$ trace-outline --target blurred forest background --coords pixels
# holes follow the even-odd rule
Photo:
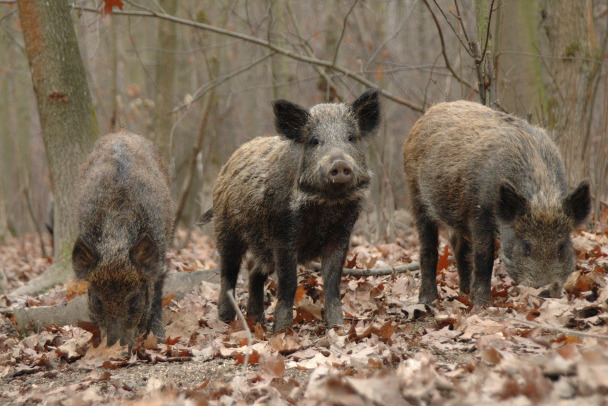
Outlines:
[[[479,101],[546,127],[561,149],[572,186],[585,176],[591,180],[595,212],[608,202],[608,70],[606,52],[608,40],[608,0],[335,0],[313,1],[283,0],[152,0],[122,1],[122,11],[115,7],[111,15],[102,16],[103,1],[64,1],[71,13],[101,135],[121,128],[155,139],[170,163],[180,226],[190,226],[211,203],[211,194],[219,168],[236,148],[253,137],[274,133],[271,100],[282,97],[307,107],[322,102],[351,101],[370,86],[383,88],[384,125],[371,148],[371,162],[377,178],[367,216],[371,239],[392,239],[398,222],[395,210],[409,207],[402,166],[401,146],[412,124],[434,103],[460,99]],[[18,9],[14,0],[0,0],[0,241],[32,231],[42,232],[48,222],[52,186]]]

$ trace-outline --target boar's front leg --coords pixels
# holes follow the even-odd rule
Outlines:
[[[328,328],[344,323],[340,291],[340,285],[344,261],[348,250],[350,232],[346,236],[342,236],[334,243],[328,243],[324,249],[322,260],[322,269],[323,285],[325,300],[325,313],[324,317]]]
[[[278,331],[286,327],[291,327],[293,322],[293,306],[297,284],[297,254],[292,244],[275,244],[274,251],[275,269],[277,274],[278,284],[278,300],[275,311],[274,331]]]
[[[162,303],[163,287],[165,276],[164,272],[156,282],[154,286],[153,300],[152,302],[148,332],[152,331],[151,332],[157,337],[159,342],[164,343],[165,341],[165,331],[162,320]]]
[[[450,240],[454,253],[459,276],[459,280],[460,292],[466,294],[470,294],[471,278],[471,252],[470,235],[460,230],[454,230],[451,236]]]
[[[491,280],[494,260],[495,240],[495,235],[491,212],[486,212],[477,216],[477,223],[472,226],[472,234],[474,258],[474,271],[472,285],[471,299],[475,305],[485,305],[490,303],[491,295]]]

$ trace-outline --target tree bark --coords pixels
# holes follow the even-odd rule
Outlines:
[[[71,251],[78,232],[75,211],[75,190],[80,166],[92,149],[100,133],[77,43],[76,36],[67,0],[17,0],[22,31],[36,97],[39,116],[51,177],[54,194],[54,264],[41,275],[12,294],[33,294],[69,279],[72,273],[71,264]]]
[[[548,91],[548,125],[554,132],[554,137],[561,149],[568,171],[570,184],[579,180],[589,171],[581,157],[583,144],[582,139],[586,110],[589,106],[588,84],[591,79],[590,74],[593,64],[588,61],[593,57],[585,22],[586,6],[584,1],[573,2],[566,0],[542,0],[540,3],[541,29],[544,35],[540,35],[541,43],[541,54],[549,54],[552,58],[545,59],[546,71],[545,79]]]
[[[497,75],[496,82],[498,94],[500,94],[501,104],[507,111],[530,118],[534,117],[535,122],[539,120],[539,112],[544,110],[546,103],[546,93],[542,75],[542,60],[535,55],[539,50],[537,26],[538,0],[518,0],[514,2],[507,2],[498,7],[496,20],[497,28],[497,34],[495,39],[497,60]]]
[[[291,93],[289,83],[290,79],[290,75],[287,56],[282,55],[276,55],[271,58],[271,63],[273,91],[273,99],[281,98],[291,100]],[[286,21],[285,4],[284,0],[269,0],[272,19],[269,28],[269,36],[270,42],[275,43],[281,47],[281,41],[284,41],[283,35],[286,33]]]
[[[158,49],[156,59],[156,103],[154,133],[154,141],[159,148],[163,158],[168,165],[172,176],[174,173],[174,164],[171,159],[172,154],[171,150],[172,146],[171,135],[173,120],[171,112],[174,106],[173,99],[175,91],[175,72],[176,60],[173,52],[176,48],[176,24],[169,21],[159,21],[158,32]],[[160,0],[158,5],[170,15],[175,15],[179,2],[176,0]]]

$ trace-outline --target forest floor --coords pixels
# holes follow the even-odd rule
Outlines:
[[[83,404],[118,403],[154,405],[169,404],[235,405],[246,404],[356,405],[461,404],[559,405],[604,404],[608,391],[608,232],[577,231],[573,237],[578,259],[576,271],[567,282],[562,298],[540,298],[536,289],[514,285],[496,260],[492,285],[492,307],[477,309],[458,290],[458,276],[443,237],[437,281],[441,299],[432,307],[416,304],[420,282],[419,272],[363,277],[344,276],[342,280],[344,326],[327,330],[322,321],[323,297],[321,276],[307,267],[300,267],[293,330],[269,333],[276,299],[276,285],[271,279],[266,286],[267,325],[251,325],[252,342],[248,345],[247,332],[238,320],[228,325],[217,319],[218,281],[205,281],[179,301],[167,296],[163,308],[168,343],[157,344],[153,336],[141,342],[130,354],[125,347],[93,346],[90,326],[49,326],[41,331],[23,333],[9,314],[0,316],[0,404]],[[412,232],[397,239],[394,243],[370,244],[364,237],[354,235],[346,266],[353,268],[379,268],[418,261],[418,238]],[[19,286],[45,269],[50,260],[42,257],[37,236],[28,236],[0,245],[0,264],[8,278],[9,289]],[[195,233],[186,248],[169,252],[170,273],[216,268],[217,255],[211,238]],[[50,306],[72,299],[83,287],[73,283],[55,288],[38,298],[21,298],[10,303],[6,296],[0,297],[0,306]],[[236,293],[242,308],[248,299],[245,279],[242,274]],[[246,353],[250,353],[248,364],[244,365]]]

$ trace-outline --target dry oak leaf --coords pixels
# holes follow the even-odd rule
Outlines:
[[[283,356],[279,353],[264,352],[266,353],[261,354],[259,361],[258,372],[262,377],[271,378],[280,378],[283,376],[285,369],[285,364]]]
[[[80,365],[84,367],[97,367],[101,366],[114,369],[112,361],[124,361],[128,356],[127,352],[128,346],[120,346],[118,340],[113,346],[109,347],[107,345],[107,337],[104,337],[99,346],[97,347],[90,346],[86,354],[80,361]]]
[[[119,8],[121,10],[123,9],[123,5],[122,0],[104,0],[104,5],[102,11],[102,16],[104,16],[110,14],[110,16],[113,12],[113,7],[115,6]]]

